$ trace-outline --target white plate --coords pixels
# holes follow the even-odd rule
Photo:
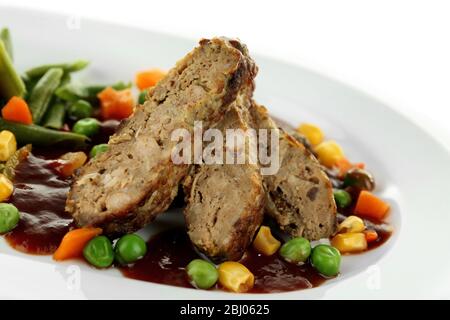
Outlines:
[[[302,68],[254,55],[260,70],[257,80],[256,99],[268,107],[273,114],[295,125],[302,121],[314,122],[321,126],[329,137],[341,143],[349,158],[355,161],[364,161],[377,179],[377,193],[392,204],[391,222],[396,232],[387,244],[366,254],[344,258],[341,277],[317,288],[280,294],[254,295],[234,295],[223,292],[213,292],[159,285],[123,278],[117,270],[99,271],[75,262],[55,263],[48,257],[25,255],[13,250],[1,238],[0,245],[0,272],[3,276],[0,288],[0,298],[114,298],[147,299],[219,299],[240,298],[263,299],[370,298],[440,297],[449,295],[450,265],[448,184],[450,180],[450,158],[446,150],[418,127],[381,102],[342,84]],[[65,16],[0,7],[0,20],[2,25],[9,26],[12,32],[17,66],[20,70],[39,64],[83,58],[92,61],[91,67],[81,75],[88,80],[107,83],[132,79],[136,71],[152,67],[169,68],[197,43],[191,41],[153,32],[86,20],[77,21]],[[142,231],[147,235],[154,232],[170,217],[162,215],[161,222]]]

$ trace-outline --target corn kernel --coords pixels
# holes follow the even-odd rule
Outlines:
[[[268,256],[272,255],[277,252],[281,244],[276,238],[274,238],[269,227],[265,226],[261,226],[253,242],[253,247],[259,252],[263,254]]]
[[[322,131],[318,126],[308,123],[302,123],[297,129],[298,132],[304,135],[312,146],[315,146],[319,144],[323,141],[324,137],[324,135]]]
[[[332,140],[328,140],[323,142],[316,146],[315,151],[321,164],[325,166],[330,168],[334,166],[337,161],[344,158],[344,154],[343,150],[339,144]]]
[[[342,254],[347,253],[351,253],[365,251],[367,248],[367,241],[364,233],[344,233],[342,234],[338,234],[333,237],[331,241],[331,245],[340,251]]]
[[[17,146],[16,139],[13,133],[7,130],[4,130],[0,132],[0,161],[6,161],[16,152]]]
[[[0,202],[2,202],[6,200],[10,197],[13,192],[14,188],[13,189],[13,184],[7,177],[2,174],[0,174]]]
[[[254,276],[245,266],[237,262],[229,261],[221,264],[218,269],[219,275],[219,283],[225,288],[231,291],[240,293],[241,292],[246,292],[252,288],[254,284]]]
[[[364,221],[360,218],[356,216],[349,216],[343,221],[339,224],[338,228],[338,232],[341,233],[355,233],[362,232],[365,230],[365,226]]]

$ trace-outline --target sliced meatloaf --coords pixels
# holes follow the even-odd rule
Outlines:
[[[265,108],[255,103],[251,109],[249,116],[254,127],[260,129],[271,129],[278,130],[279,136],[279,157],[280,165],[277,174],[263,176],[264,182],[267,192],[266,212],[277,221],[281,229],[287,231],[292,237],[302,236],[310,240],[316,240],[328,237],[334,232],[336,222],[336,207],[331,183],[315,157],[297,140],[277,127]]]
[[[145,104],[137,106],[133,115],[123,123],[117,132],[110,138],[108,151],[97,156],[89,161],[77,174],[68,196],[66,208],[79,226],[101,226],[106,234],[117,234],[135,231],[149,222],[158,214],[166,210],[175,196],[177,187],[190,168],[187,164],[175,165],[171,160],[171,152],[177,142],[171,140],[171,133],[176,129],[185,129],[192,134],[194,121],[203,121],[204,128],[219,122],[241,90],[253,87],[253,79],[257,70],[247,51],[246,47],[237,41],[223,38],[215,38],[211,40],[201,40],[200,45],[179,62],[149,93]]]
[[[201,165],[193,167],[191,173],[184,183],[187,205],[184,212],[188,233],[192,242],[197,248],[215,261],[228,260],[239,260],[252,240],[263,219],[265,199],[265,194],[259,169],[258,164],[249,164],[246,158],[245,164],[223,164]],[[218,127],[225,134],[225,129],[241,129],[245,131],[247,127],[241,116],[238,108],[232,108]],[[223,150],[232,153],[243,152],[248,159],[248,144],[243,149]],[[252,100],[247,99],[248,104]]]

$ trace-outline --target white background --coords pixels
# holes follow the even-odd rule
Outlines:
[[[191,0],[185,1],[163,0],[154,1],[144,0],[111,1],[0,0],[0,4],[6,4],[66,13],[65,14],[117,22],[189,37],[194,39],[219,35],[241,38],[250,47],[251,51],[296,63],[342,81],[362,90],[384,101],[416,121],[450,149],[450,1],[379,0],[375,1],[351,0],[328,1],[240,0]]]

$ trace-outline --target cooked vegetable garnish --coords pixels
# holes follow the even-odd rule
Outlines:
[[[57,169],[62,175],[66,177],[70,176],[79,168],[84,165],[87,160],[87,157],[85,153],[80,151],[81,152],[69,152],[61,156],[60,159],[62,162],[60,167],[57,167]]]
[[[382,220],[386,215],[389,209],[389,204],[385,202],[373,194],[365,190],[360,192],[356,205],[355,210],[355,214],[371,218],[374,218],[378,220]]]
[[[97,236],[90,240],[83,250],[83,255],[88,262],[94,266],[101,268],[105,268],[110,267],[114,260],[114,254],[112,245],[110,240],[105,236]]]
[[[0,202],[2,202],[6,200],[10,197],[14,190],[13,184],[5,175],[1,174],[0,175]]]
[[[94,118],[85,118],[77,121],[74,125],[72,129],[73,133],[81,134],[87,136],[92,136],[98,133],[100,129],[100,124],[98,120]]]
[[[42,122],[43,126],[46,127],[59,130],[60,129],[64,127],[65,113],[66,113],[64,104],[60,102],[56,102],[49,107],[46,113]]]
[[[358,188],[362,190],[366,190],[371,191],[375,188],[375,182],[373,176],[368,172],[367,171],[360,168],[351,168],[346,174],[344,180],[344,185],[346,186],[350,186]]]
[[[101,112],[101,116],[105,119],[115,119],[120,120],[129,117],[133,113],[134,105],[134,101],[131,90],[127,89],[118,91],[110,87],[109,87],[104,90],[97,95],[100,101]]]
[[[341,257],[340,252],[335,248],[329,245],[324,244],[320,244],[315,247],[312,251],[311,258],[311,262],[314,267],[322,274],[326,276],[334,276],[338,274],[340,269]]]
[[[49,64],[36,67],[32,68],[25,72],[26,76],[30,78],[41,77],[51,69],[58,68],[58,69],[62,69],[64,73],[67,73],[79,71],[85,68],[90,63],[87,61],[83,60],[79,60],[72,63]]]
[[[346,233],[363,232],[366,228],[363,220],[360,218],[356,216],[350,216],[340,223],[337,229],[338,233]]]
[[[137,87],[141,90],[148,89],[148,88],[153,86],[166,75],[166,72],[162,71],[158,69],[151,69],[151,70],[139,72],[136,76],[136,83]]]
[[[31,152],[32,148],[32,144],[28,144],[21,148],[16,151],[7,161],[4,166],[3,173],[9,180],[13,180],[15,175],[15,169],[18,164],[22,161],[26,159]]]
[[[138,99],[138,103],[140,104],[144,104],[146,100],[148,92],[148,90],[142,90],[144,91],[140,92]]]
[[[331,245],[337,249],[338,249],[340,253],[350,253],[359,252],[367,250],[367,243],[365,234],[361,232],[356,233],[346,233],[338,234],[333,237],[331,241]]]
[[[190,262],[186,268],[187,273],[193,285],[198,288],[203,289],[208,289],[214,286],[218,280],[219,276],[219,273],[214,265],[211,263],[201,259],[195,259]]]
[[[127,234],[119,239],[115,246],[115,257],[118,262],[123,265],[129,264],[134,262],[140,259],[145,255],[147,251],[147,247],[145,242],[139,235],[135,234]]]
[[[347,207],[351,204],[352,198],[351,200],[351,196],[347,191],[338,189],[340,190],[335,190],[333,191],[336,204],[339,208],[343,208]]]
[[[21,78],[16,71],[13,66],[12,61],[3,42],[4,41],[0,41],[0,98],[9,99],[14,96],[17,96],[21,97],[25,94],[26,90],[24,83]]]
[[[49,129],[36,125],[27,125],[6,121],[0,118],[0,130],[8,130],[14,133],[17,141],[19,145],[28,144],[32,144],[38,146],[48,146],[65,142],[67,147],[69,145],[76,147],[81,147],[85,145],[88,140],[86,136],[69,132],[58,131]]]
[[[15,60],[14,59],[13,56],[13,52],[12,43],[9,30],[8,28],[3,28],[0,32],[0,42],[3,42],[5,48],[9,56],[11,61]]]
[[[1,203],[0,206],[0,234],[2,234],[10,231],[16,227],[20,219],[20,215],[18,210],[15,206],[11,204]]]
[[[50,68],[42,77],[36,84],[33,89],[28,100],[30,109],[33,117],[33,122],[36,124],[40,124],[43,117],[47,110],[53,95],[56,90],[60,84],[63,74],[63,70],[60,68]]]
[[[358,168],[363,169],[365,168],[365,164],[363,163],[352,163],[346,158],[341,158],[335,163],[335,167],[339,170],[339,174],[338,172],[339,177],[344,177],[349,170],[353,168]]]
[[[99,154],[104,152],[108,150],[108,144],[100,144],[93,147],[90,152],[90,157],[92,158]]]
[[[218,269],[219,275],[219,283],[225,288],[231,291],[239,293],[242,292],[246,292],[252,288],[254,284],[254,276],[245,266],[238,262],[228,261],[220,264]]]
[[[306,137],[309,142],[313,147],[319,144],[323,141],[324,137],[324,135],[322,131],[318,126],[312,124],[306,123],[302,123],[297,129],[297,131]]]
[[[6,120],[26,124],[32,124],[32,117],[31,112],[25,100],[20,97],[13,96],[8,102],[1,111],[2,117]]]
[[[15,137],[13,133],[7,130],[4,130],[0,132],[0,161],[6,161],[16,152],[17,148],[17,143]]]
[[[86,87],[87,90],[89,94],[89,97],[93,98],[97,98],[97,95],[102,91],[109,87],[113,88],[113,89],[118,91],[122,90],[129,89],[132,87],[132,82],[126,82],[120,81],[110,85],[90,85]]]
[[[286,261],[294,263],[302,263],[307,260],[311,253],[311,247],[310,242],[306,239],[302,237],[298,237],[292,239],[288,241],[282,246],[280,250],[280,254]]]
[[[366,230],[364,232],[366,239],[367,243],[370,243],[377,240],[378,238],[378,233],[374,230]]]
[[[86,86],[84,86],[77,82],[70,82],[63,85],[62,85],[55,91],[55,95],[59,98],[63,100],[71,102],[75,102],[81,99],[88,99],[89,97],[89,91],[88,91]]]
[[[265,226],[261,226],[253,242],[253,246],[258,252],[263,253],[263,254],[268,256],[272,255],[277,252],[281,244],[276,238],[274,238],[269,227]]]
[[[53,259],[59,261],[79,257],[82,255],[84,248],[89,241],[96,236],[102,233],[102,229],[98,228],[91,228],[87,227],[69,231],[63,238],[60,245],[53,255]]]
[[[114,84],[109,86],[101,85],[84,85],[78,82],[70,82],[70,83],[63,85],[55,91],[55,95],[61,99],[66,101],[75,102],[79,100],[86,100],[90,102],[94,102],[98,99],[97,96],[99,93],[109,87],[111,87],[116,90],[122,90],[131,88],[131,83],[118,82]]]
[[[93,108],[91,104],[87,101],[83,100],[78,100],[69,107],[68,112],[69,116],[74,120],[77,120],[90,117],[91,116],[93,112]]]
[[[344,157],[344,153],[340,145],[334,141],[330,140],[329,141],[325,141],[321,143],[315,147],[315,151],[321,164],[325,166],[330,168],[334,166],[336,162]]]

